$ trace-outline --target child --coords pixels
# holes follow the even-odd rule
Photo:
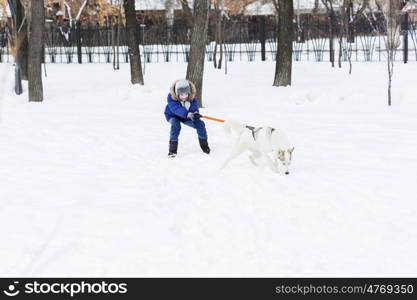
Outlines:
[[[196,96],[196,87],[192,82],[185,79],[175,81],[171,87],[167,99],[168,104],[165,109],[165,116],[167,120],[171,125],[168,157],[174,157],[177,155],[178,139],[181,129],[181,123],[193,128],[196,129],[200,146],[204,153],[209,154],[210,150],[207,139],[207,134],[204,122],[200,119],[201,115],[199,114]]]

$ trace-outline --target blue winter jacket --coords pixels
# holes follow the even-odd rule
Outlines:
[[[164,114],[165,114],[166,120],[168,121],[173,117],[177,117],[181,119],[186,120],[187,118],[187,114],[190,112],[198,112],[198,105],[196,96],[191,102],[190,108],[187,111],[186,107],[182,106],[181,102],[172,98],[171,93],[169,93],[167,99],[167,103]]]

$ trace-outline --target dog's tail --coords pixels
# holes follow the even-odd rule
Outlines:
[[[230,120],[226,120],[224,123],[224,129],[226,134],[229,135],[230,135],[232,131],[233,131],[239,134],[245,129],[245,125],[239,123],[235,121]]]

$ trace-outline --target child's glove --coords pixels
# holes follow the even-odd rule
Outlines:
[[[191,113],[193,112],[189,112],[187,115],[187,118],[193,120],[191,121],[195,121],[199,119],[200,119],[201,115],[197,112]]]

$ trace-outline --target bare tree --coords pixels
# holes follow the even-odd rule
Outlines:
[[[344,47],[343,38],[346,37],[346,45],[348,44],[347,42],[347,38],[348,34],[347,25],[349,21],[347,17],[348,16],[347,12],[347,8],[349,0],[343,0],[343,2],[340,8],[340,27],[339,44],[338,65],[339,68],[342,68],[342,58],[343,52],[345,52],[351,66],[351,63],[350,50],[348,47]]]
[[[326,8],[328,16],[329,24],[329,41],[330,61],[333,68],[334,66],[335,59],[334,54],[334,31],[336,23],[336,17],[333,5],[334,0],[321,0],[324,5]]]
[[[399,45],[400,41],[400,37],[399,18],[401,5],[403,4],[401,0],[389,0],[383,3],[381,2],[377,3],[382,9],[384,14],[386,35],[384,39],[386,49],[387,59],[388,83],[388,104],[390,107],[392,103],[391,92],[392,80],[394,69],[394,63],[395,53]]]
[[[44,0],[32,0],[30,6],[29,38],[28,72],[29,90],[29,101],[34,101],[39,102],[43,101],[42,68],[41,70],[42,58],[43,37],[44,25]]]
[[[12,29],[13,33],[10,42],[12,50],[13,55],[15,59],[15,93],[18,95],[23,94],[21,68],[23,56],[21,49],[25,39],[27,39],[26,32],[20,31],[24,27],[24,23],[26,19],[25,14],[24,6],[20,0],[8,0],[8,2],[12,17],[13,21]]]
[[[199,106],[202,107],[203,103],[202,98],[202,91],[204,67],[206,45],[207,41],[208,22],[209,10],[209,0],[195,0],[194,5],[193,26],[191,36],[190,47],[190,51],[189,62],[188,62],[186,78],[191,81],[195,83],[197,90],[197,98]]]
[[[344,0],[340,7],[341,23],[341,29],[339,39],[339,60],[338,58],[339,69],[343,65],[341,64],[342,52],[345,52],[349,65],[349,75],[352,71],[352,67],[351,54],[352,56],[351,42],[353,42],[354,26],[358,21],[360,16],[362,16],[369,7],[369,0]],[[346,41],[347,42],[343,43],[343,38],[345,37]]]
[[[215,12],[215,23],[216,21],[215,28],[216,28],[215,33],[215,43],[213,53],[213,59],[214,67],[220,69],[221,69],[222,65],[223,53],[223,48],[222,27],[222,21],[224,13],[224,0],[216,0],[214,4]],[[218,47],[220,52],[219,54],[219,58],[217,61],[217,51]]]
[[[123,1],[126,18],[127,37],[129,58],[130,62],[131,74],[131,80],[132,84],[137,84],[144,85],[144,81],[143,76],[141,63],[140,50],[138,45],[137,34],[137,25],[135,10],[135,0],[125,0]]]
[[[17,8],[17,19],[20,20],[20,24],[17,28],[17,34],[19,41],[19,46],[16,50],[17,59],[20,65],[21,79],[24,80],[28,80],[28,28],[27,15],[24,4],[21,0],[16,0]]]
[[[115,70],[119,70],[120,68],[119,53],[120,55],[120,42],[121,28],[123,24],[122,21],[122,8],[123,2],[120,2],[119,8],[117,16],[112,16],[114,17],[110,19],[112,33],[111,38],[113,57],[113,69]]]
[[[293,40],[293,19],[294,15],[293,8],[293,0],[273,0],[274,5],[278,12],[278,34],[276,60],[276,65],[275,76],[273,86],[286,86],[291,85],[292,69]]]

